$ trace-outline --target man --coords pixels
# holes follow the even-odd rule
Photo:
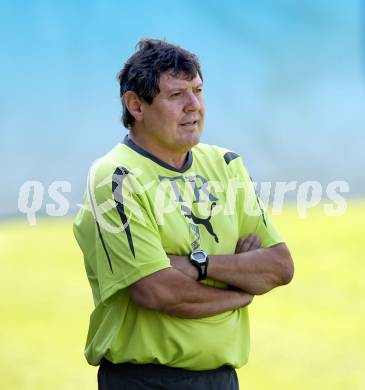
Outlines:
[[[85,353],[88,363],[100,366],[98,376],[99,389],[239,389],[235,369],[247,363],[249,348],[249,330],[247,306],[251,303],[254,295],[263,294],[290,281],[293,273],[293,264],[286,245],[259,205],[253,186],[239,156],[225,149],[199,143],[204,124],[203,78],[197,57],[186,50],[163,41],[148,39],[139,42],[139,49],[127,62],[118,76],[123,107],[123,123],[129,132],[122,142],[93,164],[90,170],[84,204],[75,221],[74,232],[84,255],[86,269],[93,294],[95,309],[91,315]]]

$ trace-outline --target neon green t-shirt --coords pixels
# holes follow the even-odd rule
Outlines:
[[[90,170],[83,205],[74,222],[74,234],[83,252],[86,271],[92,290],[95,308],[91,315],[85,353],[88,363],[97,366],[104,355],[111,362],[156,363],[193,370],[213,369],[226,364],[239,368],[247,362],[250,342],[248,312],[246,307],[199,319],[183,319],[143,308],[134,304],[129,295],[128,286],[150,274],[171,267],[170,261],[166,254],[189,255],[193,249],[203,248],[209,255],[233,254],[238,239],[254,232],[261,238],[263,247],[268,247],[284,241],[259,205],[253,185],[238,155],[225,149],[210,145],[200,144],[192,148],[183,167],[177,170],[140,148],[127,136],[122,143],[117,145],[106,155],[94,163]],[[220,288],[225,288],[225,284],[212,280],[202,282]]]

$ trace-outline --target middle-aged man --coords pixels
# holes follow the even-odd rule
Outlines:
[[[138,50],[127,62],[118,76],[123,107],[123,123],[129,132],[122,142],[93,164],[89,173],[83,207],[78,214],[74,226],[75,235],[84,255],[86,271],[92,290],[95,308],[91,316],[85,352],[88,363],[100,366],[98,376],[99,389],[239,389],[235,370],[247,362],[249,350],[248,306],[255,295],[263,294],[290,281],[293,273],[293,263],[289,252],[281,237],[261,208],[252,183],[239,156],[234,152],[215,146],[199,143],[204,124],[203,78],[197,57],[184,49],[160,40],[145,39],[139,42]]]

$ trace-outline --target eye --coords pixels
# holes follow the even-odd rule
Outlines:
[[[198,88],[194,91],[198,94],[202,93],[203,89],[202,91],[202,88]]]
[[[181,92],[176,92],[172,94],[171,93],[171,97],[176,97],[181,95]]]

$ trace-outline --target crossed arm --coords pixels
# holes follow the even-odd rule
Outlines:
[[[261,242],[255,235],[251,234],[247,237],[238,240],[235,255],[209,256],[208,277],[225,283],[237,289],[221,289],[207,286],[197,282],[197,271],[191,264],[187,256],[169,256],[173,267],[157,272],[142,279],[133,284],[129,289],[130,296],[135,303],[145,308],[184,318],[197,318],[209,316],[249,305],[255,295],[263,294],[278,286],[289,283],[293,275],[293,261],[285,244],[279,244],[269,248],[260,248]]]
[[[138,281],[129,288],[129,292],[134,303],[147,309],[159,311],[174,316],[185,318],[198,318],[205,317],[246,306],[252,301],[254,295],[237,290],[237,291],[221,289],[208,286],[199,283],[173,267],[157,272]]]
[[[252,234],[247,237],[238,241],[235,254],[231,255],[209,256],[208,278],[223,282],[229,285],[254,295],[261,295],[266,293],[276,287],[287,284],[292,280],[294,269],[293,262],[289,251],[287,247],[284,243],[278,244],[269,248],[260,248],[261,243],[258,237]],[[170,256],[171,262],[174,268],[178,269],[185,274],[196,280],[198,274],[196,268],[192,266],[187,256]]]

